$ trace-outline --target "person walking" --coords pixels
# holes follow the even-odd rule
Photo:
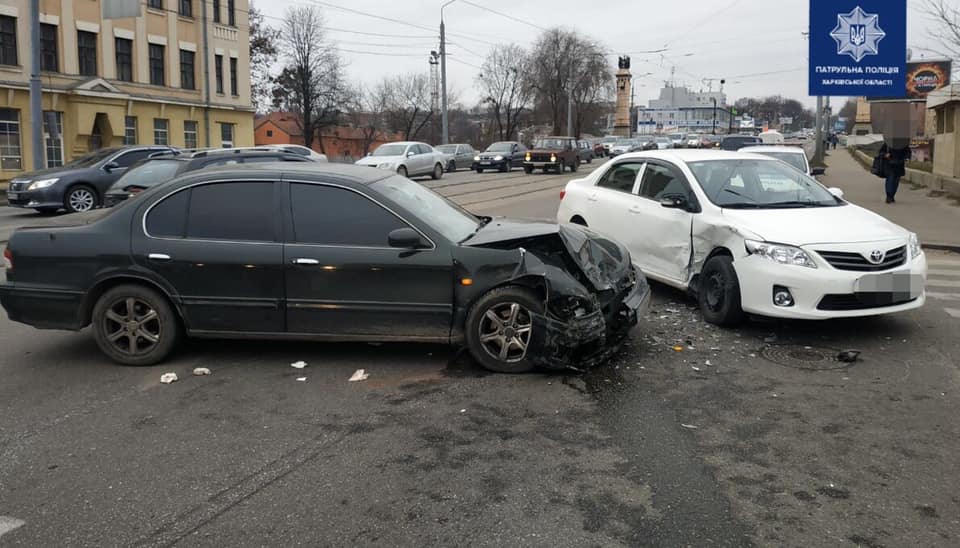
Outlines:
[[[905,167],[906,161],[910,159],[912,154],[909,145],[900,147],[890,146],[884,143],[879,152],[884,161],[885,188],[887,204],[895,203],[895,198],[899,185],[900,180],[905,174]]]

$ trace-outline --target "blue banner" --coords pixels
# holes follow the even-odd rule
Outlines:
[[[904,95],[906,76],[906,30],[907,0],[810,0],[809,59],[809,95],[814,96],[844,96],[895,97]]]

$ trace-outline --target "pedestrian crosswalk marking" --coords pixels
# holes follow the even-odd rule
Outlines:
[[[930,259],[927,261],[929,267],[939,267],[943,266],[950,267],[956,267],[960,268],[960,260],[944,259]]]
[[[960,319],[960,309],[948,308],[944,308],[945,311],[952,317]]]
[[[954,259],[955,255],[928,255],[928,267],[926,284],[928,301],[941,308],[948,316],[954,319],[960,319],[960,279],[960,260]]]
[[[7,516],[0,516],[0,537],[9,532],[20,527],[26,523],[22,520]]]
[[[955,294],[936,292],[926,292],[926,297],[939,300],[960,301],[960,294]]]
[[[960,288],[960,280],[956,281],[952,281],[935,279],[929,279],[928,277],[926,284],[929,287],[949,287]]]
[[[956,277],[960,277],[960,270],[928,270],[928,276],[939,276]]]

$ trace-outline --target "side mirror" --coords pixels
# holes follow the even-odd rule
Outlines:
[[[824,175],[825,173],[825,169],[827,168],[821,167],[813,167],[811,170],[811,175],[813,176]]]
[[[414,249],[421,248],[426,246],[420,234],[411,228],[400,228],[390,232],[388,236],[388,244],[392,247],[407,249]]]
[[[413,156],[417,153],[413,151],[409,151],[406,153],[406,157],[408,157],[408,158]]]
[[[661,206],[666,208],[687,210],[689,207],[689,202],[686,196],[678,194],[670,194],[662,197],[660,201]]]
[[[120,168],[119,164],[118,163],[114,161],[115,162],[110,162],[104,166],[104,170],[109,173],[116,169]]]
[[[843,198],[844,194],[843,190],[837,187],[831,187],[827,189],[831,194],[838,198]]]

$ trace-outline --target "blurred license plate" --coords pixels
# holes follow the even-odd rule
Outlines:
[[[8,192],[7,195],[8,199],[17,199],[19,198],[19,194],[14,192]]]
[[[918,297],[922,293],[924,286],[924,280],[921,275],[904,272],[891,273],[868,275],[859,278],[855,284],[855,291],[867,293],[893,293],[903,295],[908,295],[912,298]]]
[[[489,165],[493,162],[487,161],[480,161],[481,165]]]

